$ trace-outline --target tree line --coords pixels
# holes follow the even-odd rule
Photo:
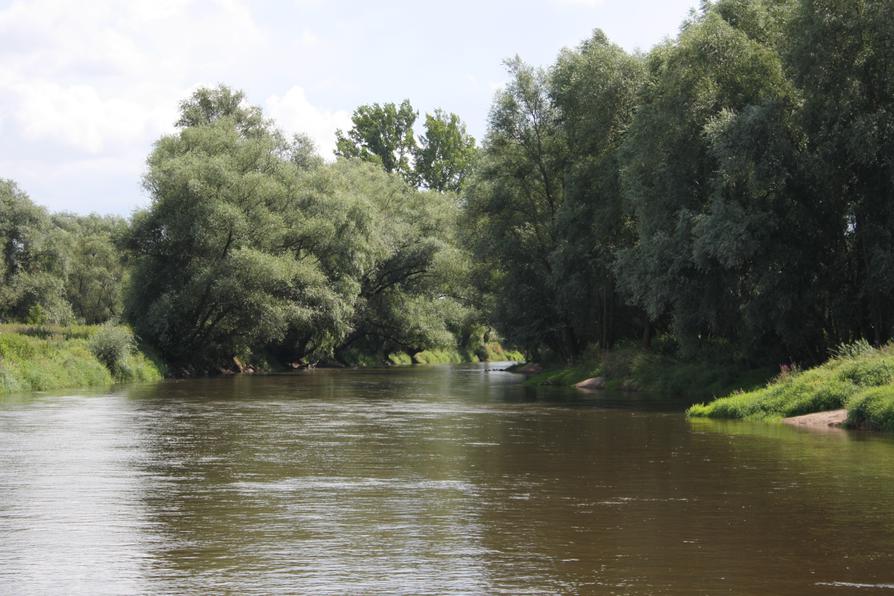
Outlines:
[[[547,350],[574,359],[593,343],[610,348],[617,340],[660,336],[684,355],[721,350],[743,361],[816,360],[837,343],[863,337],[879,343],[891,339],[894,322],[894,167],[894,75],[894,4],[880,0],[720,0],[706,4],[682,25],[679,35],[643,55],[629,55],[598,31],[576,49],[563,51],[550,68],[534,68],[515,58],[507,63],[512,80],[494,102],[478,168],[467,190],[466,229],[493,295],[494,323],[530,351]]]
[[[578,358],[593,345],[605,349],[627,340],[689,356],[719,353],[748,363],[819,360],[832,345],[862,337],[881,344],[894,332],[894,81],[894,6],[884,0],[716,0],[691,15],[675,36],[645,54],[625,52],[598,30],[576,48],[563,50],[552,65],[541,69],[516,58],[506,62],[510,82],[494,98],[486,135],[479,148],[457,115],[436,109],[421,122],[409,101],[361,106],[353,114],[351,130],[337,132],[336,162],[324,162],[306,136],[287,137],[239,92],[226,87],[199,90],[182,103],[177,132],[159,139],[150,155],[144,182],[152,204],[129,220],[47,214],[9,181],[0,184],[0,319],[97,322],[121,316],[170,362],[185,369],[208,370],[235,356],[290,362],[456,346],[475,350],[495,332],[533,357]]]

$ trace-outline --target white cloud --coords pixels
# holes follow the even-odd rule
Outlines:
[[[0,113],[6,113],[23,139],[63,145],[94,156],[133,142],[147,143],[169,129],[185,90],[193,88],[197,79],[231,72],[267,49],[266,39],[254,21],[246,0],[135,0],[124,2],[105,0],[77,3],[60,0],[36,0],[15,2],[0,12]]]
[[[107,207],[120,213],[145,200],[139,192],[139,178],[154,139],[173,130],[179,102],[202,82],[243,85],[237,77],[249,75],[273,56],[270,37],[263,32],[251,12],[251,0],[92,0],[83,3],[66,0],[18,0],[0,8],[0,123],[4,127],[0,144],[0,164],[7,168],[1,174],[19,179],[36,200],[51,202],[55,208],[72,208],[83,200],[83,190],[109,189],[104,180],[127,186],[126,197],[98,197],[82,205],[80,209]]]
[[[333,153],[335,146],[335,131],[339,128],[346,130],[351,127],[351,114],[346,111],[334,111],[322,109],[315,106],[309,101],[303,88],[299,86],[292,86],[283,96],[273,95],[266,100],[266,112],[276,121],[278,126],[288,133],[305,133],[313,139],[321,155],[328,160],[333,159]]]
[[[98,154],[115,146],[144,138],[158,132],[164,125],[164,121],[173,122],[172,114],[151,106],[142,105],[139,101],[126,97],[103,96],[95,87],[83,84],[63,85],[47,81],[15,83],[11,88],[18,102],[14,112],[17,126],[24,137],[32,141],[48,140],[62,143],[93,155]]]

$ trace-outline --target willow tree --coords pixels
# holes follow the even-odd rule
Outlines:
[[[326,216],[302,210],[298,189],[300,170],[289,157],[290,146],[257,109],[245,105],[241,95],[226,88],[198,91],[182,105],[178,133],[160,138],[150,156],[144,183],[153,200],[149,209],[135,216],[130,243],[137,256],[127,303],[127,313],[141,337],[152,344],[173,364],[188,369],[208,369],[282,339],[291,328],[309,329],[338,336],[345,333],[352,295],[331,285],[317,258],[302,256],[291,218]]]
[[[818,255],[808,235],[821,227],[811,211],[799,169],[799,148],[803,141],[793,120],[799,95],[788,78],[772,32],[760,25],[773,23],[771,13],[752,14],[765,3],[721,2],[687,24],[677,40],[654,49],[647,58],[648,80],[624,146],[622,167],[625,199],[635,219],[636,243],[619,251],[615,270],[622,287],[631,301],[643,307],[655,321],[669,321],[674,335],[687,347],[694,348],[712,338],[729,341],[746,352],[758,352],[769,345],[798,350],[815,338],[815,321],[798,310],[811,289],[809,278]]]
[[[633,313],[619,301],[610,267],[617,247],[628,242],[629,234],[624,228],[618,167],[618,150],[633,113],[642,76],[640,61],[609,42],[602,32],[598,31],[576,49],[564,51],[549,72],[531,67],[516,58],[507,63],[512,80],[495,100],[477,172],[467,189],[469,235],[484,266],[478,271],[479,282],[493,293],[494,323],[507,337],[534,352],[543,348],[572,359],[593,342],[608,347],[618,335],[628,333]]]
[[[828,253],[834,257],[828,281],[822,284],[830,290],[828,330],[834,341],[864,337],[882,344],[894,335],[894,171],[894,71],[894,4],[884,0],[855,0],[847,3],[824,0],[800,0],[786,31],[789,68],[804,96],[800,121],[808,141],[809,173],[817,205],[829,213]]]

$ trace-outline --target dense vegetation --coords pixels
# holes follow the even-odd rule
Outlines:
[[[888,1],[868,0],[851,2],[719,0],[708,4],[682,26],[680,34],[643,56],[629,56],[598,32],[576,49],[564,51],[549,69],[533,68],[516,59],[508,63],[511,81],[495,101],[478,168],[468,186],[467,230],[477,257],[478,275],[492,294],[496,326],[532,354],[551,353],[577,361],[593,343],[607,349],[619,341],[662,335],[682,358],[723,360],[744,365],[820,362],[832,346],[863,337],[879,345],[892,336],[894,166],[894,81],[888,67],[894,57],[894,7]]]
[[[0,325],[0,394],[53,390],[62,388],[104,386],[117,382],[147,382],[161,379],[164,368],[138,350],[132,332],[124,326],[106,325],[98,326]]]
[[[788,371],[764,387],[748,392],[737,393],[706,404],[698,404],[688,409],[689,416],[698,417],[773,420],[810,413],[844,408],[848,410],[848,425],[857,428],[894,431],[894,348],[890,344],[878,349],[863,341],[846,346],[824,365],[802,372],[797,370]]]
[[[894,336],[894,217],[894,5],[884,0],[716,0],[686,20],[678,35],[644,54],[628,54],[599,31],[543,69],[514,58],[506,62],[510,80],[494,99],[486,138],[478,148],[457,115],[437,109],[421,121],[409,101],[359,106],[348,131],[338,131],[335,163],[320,159],[307,137],[286,138],[264,114],[231,88],[201,89],[182,103],[177,133],[159,139],[149,157],[145,182],[152,204],[130,220],[46,214],[11,182],[0,183],[0,320],[40,323],[100,322],[121,317],[177,371],[208,372],[236,361],[275,364],[335,361],[351,364],[485,357],[501,337],[530,356],[599,369],[611,349],[652,351],[639,362],[699,363],[732,372],[820,362],[833,346],[863,338],[879,346]]]

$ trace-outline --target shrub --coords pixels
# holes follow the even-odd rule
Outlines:
[[[91,351],[99,361],[103,363],[116,377],[123,371],[127,360],[135,350],[135,342],[132,332],[126,327],[110,324],[105,324],[90,339],[88,344]]]
[[[413,359],[417,364],[436,364],[461,363],[465,360],[458,350],[451,348],[444,348],[442,349],[434,349],[422,351],[414,354]]]
[[[396,352],[388,355],[388,362],[393,365],[399,366],[412,365],[413,361],[412,357],[408,354],[404,352]]]

